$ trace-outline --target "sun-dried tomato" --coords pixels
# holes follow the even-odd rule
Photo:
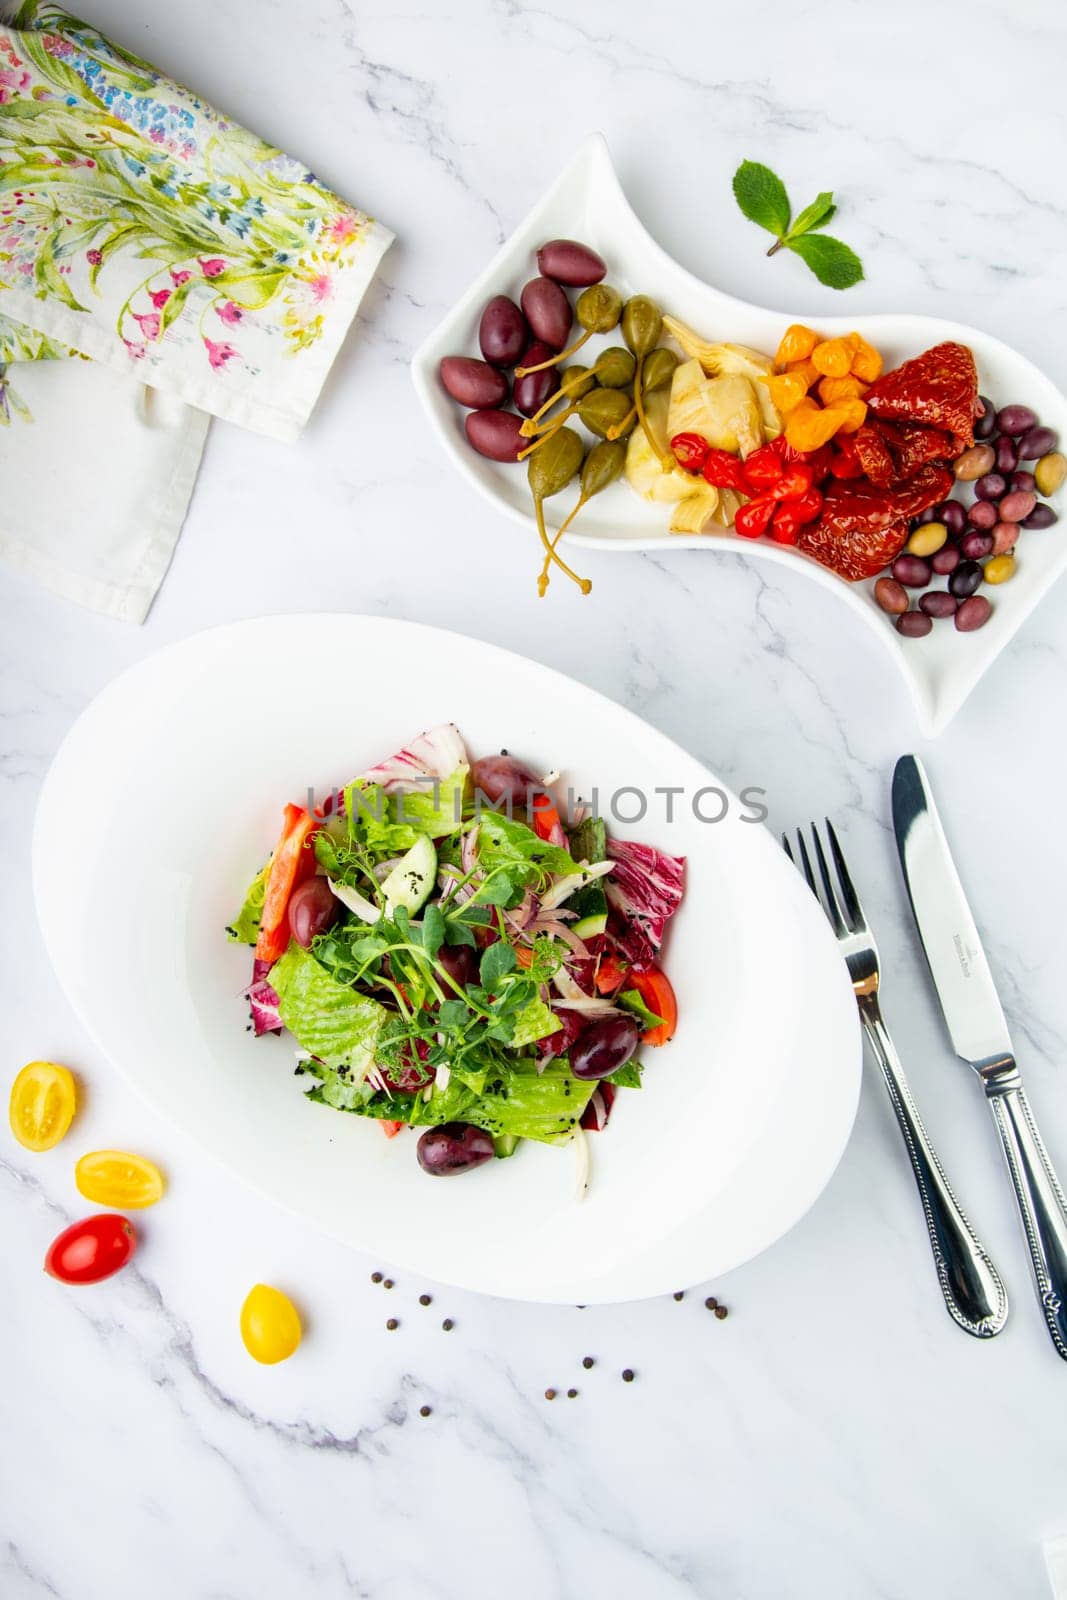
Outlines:
[[[863,474],[873,485],[884,488],[893,484],[898,477],[896,464],[880,427],[876,424],[867,424],[860,428],[853,437],[856,458]]]
[[[953,476],[944,466],[928,464],[909,483],[885,490],[863,482],[833,482],[826,490],[822,513],[816,522],[800,527],[797,540],[798,547],[851,581],[876,575],[896,557],[908,536],[908,522],[921,511],[947,496],[952,486]]]
[[[922,466],[932,461],[949,461],[956,455],[952,437],[945,431],[917,423],[901,422],[895,423],[881,422],[877,425],[895,461],[898,480],[907,480],[914,476]]]
[[[865,396],[871,414],[882,420],[908,421],[946,429],[952,435],[955,455],[973,443],[973,427],[978,405],[977,375],[973,355],[969,348],[956,342],[949,341],[938,345],[884,375],[871,385]]]

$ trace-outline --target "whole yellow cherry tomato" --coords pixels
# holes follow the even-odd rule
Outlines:
[[[76,1091],[73,1076],[67,1068],[52,1062],[34,1061],[23,1067],[12,1085],[9,1108],[10,1125],[15,1138],[27,1149],[38,1152],[49,1150],[59,1143],[69,1130],[76,1108]]]
[[[289,1358],[300,1344],[302,1333],[300,1318],[296,1308],[288,1297],[276,1288],[258,1283],[250,1291],[243,1304],[240,1317],[241,1336],[246,1349],[255,1360],[264,1364],[273,1364]]]
[[[80,1193],[93,1203],[117,1210],[140,1209],[153,1205],[162,1197],[164,1190],[164,1177],[154,1164],[135,1154],[116,1150],[101,1150],[88,1153],[79,1159],[75,1168],[75,1182]]]

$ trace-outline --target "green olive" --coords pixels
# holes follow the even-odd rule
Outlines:
[[[606,388],[622,388],[632,383],[636,365],[634,355],[623,346],[611,346],[598,356],[593,370],[600,385]]]
[[[657,305],[647,295],[635,295],[624,304],[621,321],[623,337],[627,346],[638,359],[648,355],[657,346],[662,330],[662,315]]]
[[[665,347],[657,347],[650,352],[646,358],[642,370],[642,385],[644,394],[648,395],[670,383],[678,363],[678,357],[670,350]]]
[[[607,334],[618,325],[623,307],[622,297],[617,290],[607,284],[597,284],[583,290],[576,302],[575,313],[578,323],[589,332]]]
[[[627,434],[632,426],[632,401],[629,395],[620,390],[597,388],[578,402],[577,410],[581,420],[589,430],[603,438],[613,429],[622,427],[629,418],[631,425],[624,430]]]

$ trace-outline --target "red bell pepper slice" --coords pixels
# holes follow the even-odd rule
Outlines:
[[[606,955],[601,959],[596,975],[595,986],[599,995],[610,995],[617,992],[627,975],[628,965],[612,955]]]
[[[287,915],[289,901],[295,887],[314,873],[316,864],[310,841],[317,829],[317,822],[304,808],[290,804],[285,807],[282,833],[272,858],[255,952],[257,959],[272,963],[280,958],[288,947],[290,936]]]
[[[655,1046],[662,1045],[675,1034],[678,1018],[678,1004],[672,985],[664,972],[656,966],[643,971],[634,971],[629,974],[628,985],[636,989],[649,1010],[662,1019],[661,1025],[647,1030],[641,1036],[643,1043]]]
[[[735,531],[744,538],[758,538],[767,531],[774,512],[776,503],[772,497],[768,495],[758,497],[751,500],[737,511],[734,521]]]

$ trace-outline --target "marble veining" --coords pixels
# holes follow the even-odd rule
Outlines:
[[[849,309],[926,311],[989,328],[1067,384],[1060,66],[1067,19],[1049,0],[992,8],[751,3],[744,7],[460,0],[410,9],[379,0],[85,1],[94,21],[308,163],[399,235],[302,442],[289,450],[217,423],[172,570],[146,626],[135,630],[75,609],[0,568],[1,1031],[7,1075],[36,1055],[69,1061],[87,1088],[77,1130],[60,1150],[34,1158],[1,1136],[0,1594],[4,1600],[348,1600],[547,1600],[618,1594],[634,1600],[1033,1600],[1045,1593],[1040,1541],[1067,1531],[1064,1372],[1043,1328],[992,1125],[970,1073],[952,1058],[911,928],[888,825],[888,780],[896,754],[918,746],[926,756],[997,975],[1031,1096],[1062,1173],[1067,1167],[1061,913],[1067,854],[1059,813],[1067,766],[1061,738],[1067,587],[1051,594],[935,745],[918,741],[902,682],[860,623],[798,573],[704,552],[585,553],[594,593],[535,595],[536,549],[457,478],[423,425],[406,370],[411,353],[593,127],[604,131],[635,209],[672,255],[724,290],[817,320],[847,303],[765,245],[732,205],[728,178],[743,156],[782,170],[798,205],[830,186],[842,205],[834,228],[860,251],[868,272]],[[36,794],[52,753],[82,706],[119,670],[161,644],[217,622],[271,611],[341,609],[409,617],[463,631],[536,657],[623,702],[687,746],[731,786],[764,788],[773,829],[832,814],[884,955],[886,1014],[947,1171],[1009,1285],[1010,1326],[989,1345],[963,1337],[944,1314],[910,1177],[881,1084],[868,1077],[853,1140],[827,1193],[785,1241],[756,1261],[682,1299],[586,1311],[491,1302],[400,1275],[389,1292],[369,1280],[376,1263],[314,1234],[236,1184],[130,1094],[70,1013],[51,973],[34,923],[28,854]],[[171,1178],[131,1271],[100,1288],[68,1293],[38,1270],[48,1240],[82,1207],[70,1174],[74,1155],[108,1143],[146,1150]],[[237,1341],[237,1306],[257,1278],[289,1288],[308,1322],[299,1357],[279,1369],[256,1369]],[[722,1322],[703,1306],[709,1293],[730,1308]]]

